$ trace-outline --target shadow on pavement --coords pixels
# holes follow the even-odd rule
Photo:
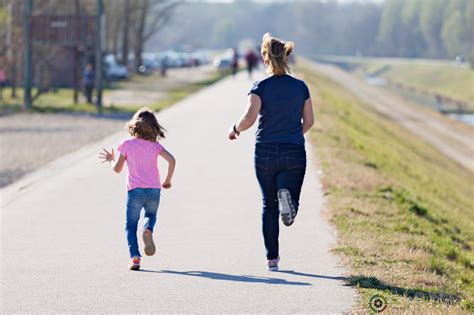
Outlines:
[[[284,279],[273,278],[263,277],[258,277],[246,275],[240,275],[242,276],[219,273],[200,271],[182,271],[160,270],[162,271],[145,270],[141,269],[140,272],[160,273],[182,275],[186,276],[199,277],[206,278],[214,280],[218,280],[239,282],[258,283],[276,284],[283,285],[287,285],[308,286],[312,284],[305,282],[300,282],[288,281]]]
[[[442,301],[443,303],[452,304],[458,303],[463,297],[458,294],[452,294],[441,290],[437,292],[434,292],[417,288],[405,288],[391,285],[384,282],[375,277],[359,276],[351,276],[348,280],[350,286],[355,286],[363,288],[377,289],[378,290],[389,291],[390,293],[414,299],[424,299],[430,301],[435,301],[437,302]]]
[[[313,274],[304,273],[291,270],[279,270],[278,273],[283,273],[295,275],[300,276],[310,277],[314,278],[325,279],[337,280],[348,281],[348,278],[346,277],[333,276],[329,276]]]

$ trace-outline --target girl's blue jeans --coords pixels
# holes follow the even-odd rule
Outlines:
[[[279,255],[279,212],[277,194],[278,190],[285,188],[290,192],[294,206],[298,211],[300,195],[306,169],[306,153],[304,145],[280,143],[257,143],[255,151],[255,166],[256,174],[262,194],[263,205],[262,218],[262,229],[266,251],[267,259],[276,259]]]
[[[130,257],[141,257],[138,244],[137,233],[138,223],[140,216],[141,210],[143,207],[145,211],[144,216],[145,218],[144,229],[149,229],[152,233],[156,222],[157,213],[160,201],[160,197],[161,189],[151,188],[136,188],[129,191],[128,192],[126,208],[126,227],[125,227],[128,244],[130,255]]]

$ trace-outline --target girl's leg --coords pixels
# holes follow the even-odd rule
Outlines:
[[[145,245],[144,250],[146,255],[151,256],[155,254],[156,248],[153,239],[153,231],[156,221],[156,217],[160,199],[160,189],[147,189],[147,199],[144,205],[145,211],[145,220],[143,234],[143,240]]]
[[[147,200],[145,204],[144,205],[145,212],[144,217],[145,217],[144,228],[150,230],[152,233],[156,222],[157,213],[160,201],[160,196],[161,190],[159,189],[151,189],[149,192]]]
[[[139,250],[137,236],[137,227],[140,215],[140,212],[143,206],[143,197],[140,193],[140,188],[136,188],[128,192],[127,204],[126,217],[126,225],[125,227],[128,244],[130,255],[130,257],[141,257]]]

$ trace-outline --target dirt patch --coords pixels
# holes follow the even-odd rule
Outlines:
[[[91,142],[97,141],[104,137],[116,132],[123,128],[126,118],[118,119],[102,118],[89,115],[20,113],[0,116],[0,152],[1,156],[0,165],[0,188],[9,185],[24,175],[46,164],[63,155],[74,151]]]

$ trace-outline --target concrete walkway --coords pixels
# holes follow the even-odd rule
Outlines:
[[[281,224],[281,273],[266,272],[264,249],[260,231],[261,209],[260,195],[253,169],[253,132],[247,132],[236,142],[227,141],[227,130],[240,116],[246,105],[246,93],[252,83],[243,72],[235,78],[228,78],[198,93],[158,115],[159,121],[169,130],[168,137],[162,144],[177,157],[176,176],[171,190],[163,191],[156,231],[157,255],[143,258],[141,272],[127,271],[128,255],[124,230],[125,173],[116,176],[107,165],[100,165],[97,155],[102,148],[116,147],[126,134],[121,132],[58,160],[39,171],[0,191],[2,198],[2,299],[1,313],[24,312],[36,313],[69,312],[84,313],[88,312],[227,313],[340,313],[350,311],[357,297],[356,289],[344,285],[340,277],[346,272],[329,251],[335,240],[334,232],[322,216],[322,197],[313,151],[309,148],[309,167],[302,193],[302,207],[294,225],[288,229]],[[161,170],[167,164],[161,161]]]

